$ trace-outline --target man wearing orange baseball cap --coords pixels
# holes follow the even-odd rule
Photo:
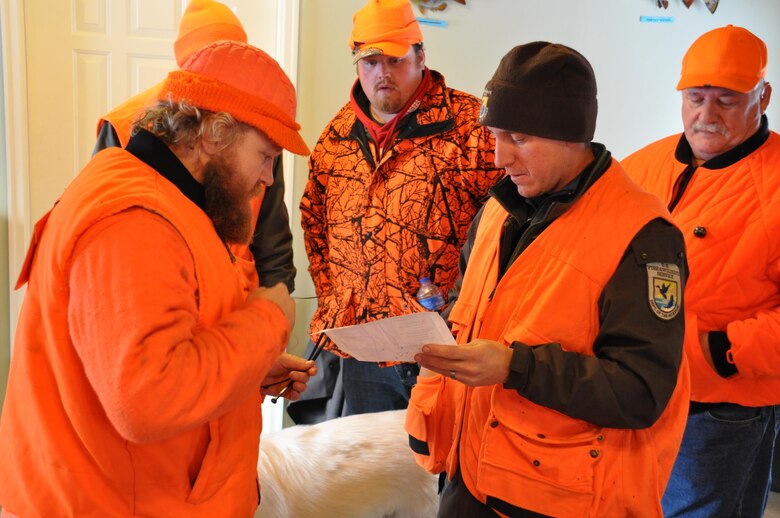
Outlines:
[[[765,113],[773,90],[766,80],[767,48],[763,41],[746,29],[729,25],[705,33],[695,41],[684,56],[678,90],[682,90],[682,115],[684,131],[649,145],[623,160],[624,167],[640,185],[659,196],[667,205],[685,237],[691,276],[685,292],[686,324],[695,331],[685,345],[691,369],[691,402],[685,435],[663,502],[665,516],[761,516],[766,504],[774,444],[780,422],[780,372],[776,366],[780,353],[780,178],[780,135],[769,129]]]
[[[256,221],[253,240],[247,245],[236,246],[234,251],[237,261],[241,263],[249,286],[259,285],[269,287],[281,282],[287,286],[289,292],[294,291],[296,270],[293,261],[292,236],[289,221],[288,212],[284,199],[285,184],[281,156],[274,161],[273,183],[262,188],[252,203]],[[211,43],[221,40],[247,42],[247,36],[240,21],[228,6],[213,0],[191,0],[183,13],[180,21],[178,34],[173,46],[176,63],[180,68],[197,50]],[[110,146],[125,147],[130,139],[132,126],[144,109],[155,103],[163,84],[161,82],[130,98],[113,109],[98,121],[98,130],[95,153]]]
[[[428,277],[446,293],[452,287],[458,272],[458,251],[465,239],[469,223],[480,207],[488,189],[504,175],[493,163],[492,136],[477,123],[479,99],[446,86],[443,75],[426,67],[422,33],[408,0],[370,0],[354,16],[349,42],[357,74],[349,99],[323,131],[310,160],[310,176],[300,206],[309,267],[319,301],[310,326],[312,335],[325,328],[357,324],[425,310],[415,297],[422,277]],[[346,357],[342,369],[346,414],[405,408],[416,373],[415,364],[403,364],[394,369]],[[336,367],[319,368],[328,376],[320,390],[312,390],[307,401],[289,406],[288,411],[296,422],[310,422],[340,414],[344,410],[337,399],[330,398],[338,381],[338,359],[331,353],[320,356],[322,362]],[[321,402],[320,414],[312,416]]]
[[[272,179],[272,162],[283,148],[303,156],[309,152],[295,120],[297,94],[279,65],[264,52],[243,42],[219,41],[197,51],[161,84],[158,103],[146,110],[125,149],[113,147],[97,154],[70,184],[51,211],[36,224],[33,242],[17,286],[28,285],[20,315],[0,431],[0,503],[6,516],[167,516],[178,517],[251,516],[259,502],[256,466],[263,394],[279,392],[281,384],[293,379],[288,398],[297,399],[316,370],[313,363],[285,353],[296,309],[284,285],[245,291],[244,280],[231,252],[231,244],[248,242],[254,224],[250,198]]]

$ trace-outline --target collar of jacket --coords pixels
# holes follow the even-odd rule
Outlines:
[[[560,190],[531,199],[521,196],[508,176],[493,187],[490,192],[508,213],[510,217],[504,222],[504,231],[501,237],[500,266],[499,278],[503,276],[507,269],[536,237],[543,233],[550,224],[563,214],[598,180],[611,164],[611,153],[601,144],[591,143],[591,149],[595,158],[570,182]]]
[[[141,129],[129,140],[126,150],[145,163],[176,186],[185,196],[204,211],[205,205],[205,192],[203,186],[193,177],[189,171],[164,142],[146,130]]]
[[[422,97],[420,106],[401,120],[398,125],[398,139],[406,139],[424,137],[440,134],[453,128],[455,123],[449,98],[446,94],[446,86],[443,75],[431,69],[431,85],[427,93]],[[365,113],[370,115],[370,104],[358,80],[356,81],[352,92],[358,105]],[[355,120],[347,137],[363,142],[368,139],[368,132],[363,124],[354,114]]]
[[[720,169],[728,167],[748,156],[759,148],[768,139],[769,135],[768,120],[765,113],[761,118],[760,125],[757,131],[745,141],[728,151],[705,162],[700,166],[709,169]],[[684,133],[682,133],[675,152],[675,159],[682,164],[691,165],[693,161],[693,152],[687,139]]]

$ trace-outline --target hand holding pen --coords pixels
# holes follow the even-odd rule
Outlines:
[[[275,403],[282,395],[287,394],[287,398],[293,401],[299,399],[301,393],[305,391],[308,380],[315,375],[317,371],[313,360],[304,360],[303,358],[286,353],[282,353],[277,359],[275,364],[268,373],[262,384],[263,393],[267,395],[273,394],[277,385],[288,382],[286,386],[271,401]]]
[[[318,337],[317,341],[314,348],[310,352],[307,359],[309,361],[314,362],[322,351],[323,350],[326,337],[325,333],[321,333]],[[292,388],[293,383],[292,381],[282,389],[271,401],[274,405],[277,401],[277,400],[286,394],[288,390]]]

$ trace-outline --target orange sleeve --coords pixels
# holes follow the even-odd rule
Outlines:
[[[304,235],[304,243],[309,261],[309,270],[317,296],[321,299],[332,290],[328,269],[329,252],[327,211],[325,201],[329,172],[320,166],[320,162],[329,152],[323,148],[324,144],[320,140],[315,147],[309,161],[310,174],[300,203],[301,223]]]
[[[261,382],[287,344],[290,327],[281,309],[270,301],[256,300],[247,302],[212,326],[198,327],[198,288],[193,259],[185,242],[172,225],[160,216],[143,209],[132,209],[100,221],[81,236],[73,253],[69,282],[71,292],[68,315],[72,341],[81,359],[86,374],[113,425],[128,441],[139,442],[161,440],[211,420],[227,412],[260,389]]]

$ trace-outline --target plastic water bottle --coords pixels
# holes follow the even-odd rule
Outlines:
[[[431,311],[436,311],[442,308],[445,304],[444,297],[441,289],[436,285],[432,283],[429,277],[423,277],[419,279],[420,287],[416,295],[417,300],[422,306]]]

